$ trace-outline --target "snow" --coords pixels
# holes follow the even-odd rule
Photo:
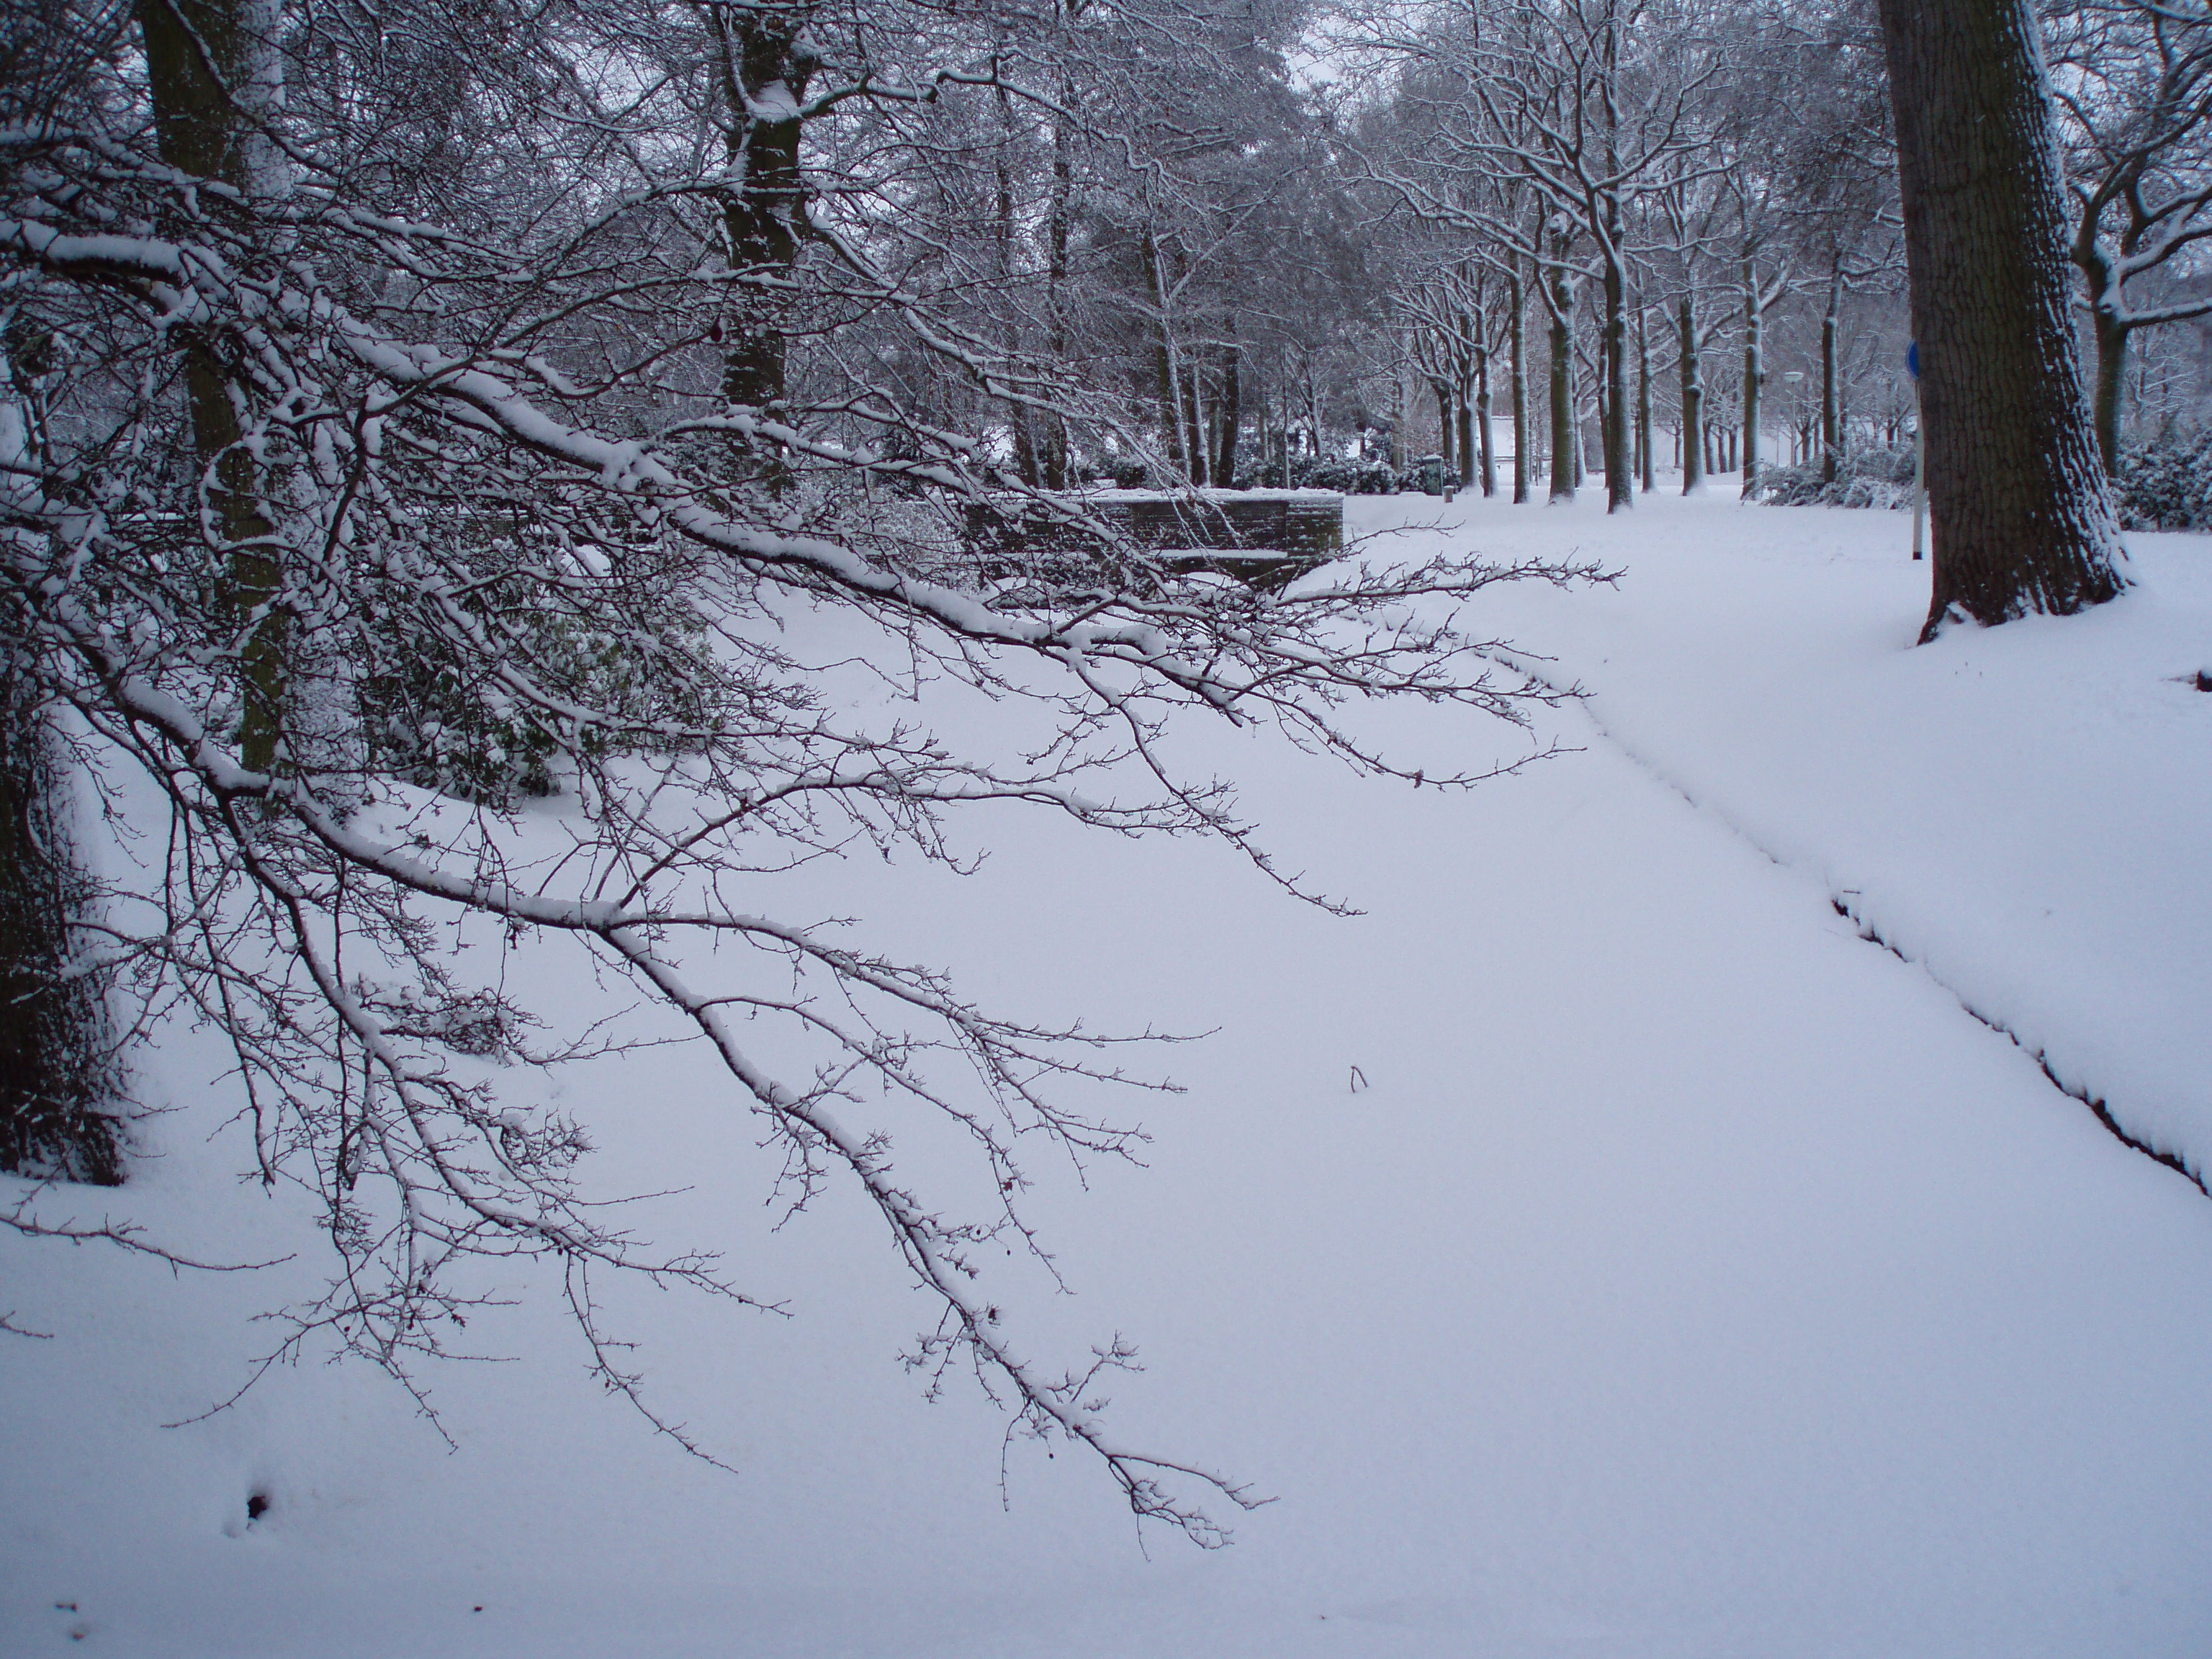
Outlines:
[[[2212,1152],[2212,884],[2197,871],[2212,811],[2212,702],[2194,689],[2195,672],[2212,653],[2212,550],[2200,536],[2132,536],[2134,592],[2076,619],[2032,618],[1999,629],[1953,628],[1926,650],[1909,649],[1925,613],[1925,567],[1911,563],[1906,526],[1829,509],[1705,510],[1655,496],[1635,530],[1585,530],[1586,507],[1481,541],[1498,551],[1551,551],[1583,537],[1631,572],[1623,589],[1558,603],[1534,591],[1500,597],[1498,623],[1558,658],[1556,672],[1588,688],[1589,713],[1612,741],[1772,857],[1814,878],[1882,939],[2050,1062],[2063,1085],[2104,1099],[2130,1133],[2201,1166]],[[1765,527],[1782,511],[1806,527],[1784,541]]]
[[[1594,553],[1625,571],[1614,590],[1486,589],[1466,613],[1591,694],[1544,726],[1577,750],[1463,795],[1359,782],[1259,732],[1191,722],[1176,740],[1186,765],[1237,775],[1282,866],[1364,910],[1345,920],[1290,902],[1223,848],[1097,835],[1053,810],[978,806],[965,832],[993,854],[974,877],[864,858],[783,874],[731,901],[788,917],[860,915],[855,942],[950,966],[965,993],[1007,1012],[1213,1034],[1156,1057],[1188,1092],[1109,1103],[1152,1133],[1145,1168],[1035,1164],[1030,1202],[1075,1295],[995,1283],[1027,1353],[1078,1358],[1120,1330],[1147,1365],[1109,1387],[1119,1438],[1241,1477],[1273,1498],[1209,1555],[1158,1529],[1142,1545],[1093,1459],[1019,1440],[957,1379],[934,1405],[893,1358],[924,1317],[864,1206],[837,1192],[780,1228],[765,1201],[775,1162],[696,1042],[580,1067],[551,1098],[592,1127],[599,1191],[690,1190],[634,1206],[646,1237],[723,1249],[734,1278],[792,1315],[738,1314],[630,1285],[603,1287],[664,1407],[738,1472],[695,1463],[592,1389],[548,1282],[471,1328],[498,1364],[432,1374],[452,1452],[392,1386],[356,1367],[280,1367],[230,1411],[172,1429],[234,1390],[267,1333],[250,1316],[313,1283],[314,1238],[295,1206],[244,1185],[217,1042],[173,1033],[143,1073],[155,1157],[123,1193],[69,1195],[210,1258],[301,1260],[257,1273],[184,1276],[111,1250],[0,1238],[0,1313],[52,1340],[0,1338],[0,1650],[161,1656],[2182,1656],[2212,1639],[2212,1202],[2112,1136],[2038,1069],[2034,1051],[2140,1136],[2209,1158],[2211,699],[2181,683],[2212,654],[2212,546],[2187,538],[2131,537],[2137,590],[2093,615],[1912,642],[1927,599],[1904,522],[1884,514],[1740,507],[1721,482],[1608,520],[1597,489],[1571,506],[1355,498],[1347,530],[1415,525],[1378,549]],[[1459,769],[1518,752],[1530,740],[1446,708],[1374,704],[1360,718],[1397,753]],[[540,1009],[610,1013],[607,993],[555,941],[509,957],[509,988]],[[1018,741],[1008,708],[947,696],[925,712],[951,736]],[[959,1149],[915,1135],[900,1164],[924,1188],[973,1179]]]

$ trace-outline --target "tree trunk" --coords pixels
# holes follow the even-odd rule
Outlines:
[[[1241,345],[1237,336],[1235,318],[1226,319],[1221,401],[1218,414],[1219,441],[1212,475],[1217,483],[1225,488],[1234,486],[1242,416]]]
[[[1526,301],[1516,256],[1514,270],[1509,280],[1510,340],[1510,390],[1512,423],[1516,446],[1513,469],[1513,503],[1524,504],[1529,500],[1529,429],[1525,360],[1526,332]]]
[[[1167,450],[1167,459],[1179,473],[1187,471],[1181,404],[1174,358],[1170,348],[1166,312],[1165,285],[1161,277],[1159,249],[1148,225],[1140,237],[1140,256],[1155,323],[1154,356],[1160,427]]]
[[[799,161],[803,122],[798,112],[818,61],[805,33],[808,9],[757,10],[718,8],[708,12],[717,37],[729,123],[725,137],[737,184],[723,203],[727,257],[732,270],[780,283],[796,261],[806,234],[806,192]],[[778,408],[786,397],[788,340],[796,325],[791,301],[775,286],[741,288],[742,308],[725,356],[724,394],[732,403],[766,409]]]
[[[1650,359],[1647,308],[1639,303],[1638,323],[1638,424],[1640,453],[1641,489],[1645,494],[1656,491],[1656,476]]]
[[[2131,330],[2100,307],[2092,313],[2096,355],[2096,375],[2094,398],[2094,422],[2101,465],[2108,477],[2117,479],[2120,470],[2120,424]]]
[[[1454,474],[1456,459],[1455,444],[1455,408],[1452,389],[1449,381],[1431,382],[1431,390],[1437,409],[1439,432],[1438,453],[1443,463],[1442,470],[1447,480]]]
[[[1572,397],[1571,317],[1573,300],[1565,276],[1555,273],[1551,280],[1550,325],[1550,499],[1554,501],[1574,498],[1579,450],[1575,428]]]
[[[1456,439],[1460,465],[1458,482],[1462,488],[1472,487],[1478,482],[1479,465],[1475,451],[1475,414],[1473,399],[1474,386],[1482,355],[1479,350],[1471,357],[1458,360],[1455,392],[1456,418]]]
[[[1987,625],[2033,612],[2068,614],[2113,598],[2125,586],[2117,522],[2078,380],[2062,181],[2035,15],[2027,0],[1880,0],[1897,127],[1914,335],[1918,343],[1934,585],[1923,639],[1932,637],[1954,608]]]
[[[1704,483],[1703,447],[1707,440],[1703,416],[1704,389],[1693,301],[1686,293],[1679,302],[1679,339],[1682,433],[1682,493],[1686,495],[1700,492]]]
[[[1183,452],[1187,460],[1189,480],[1194,486],[1204,488],[1211,482],[1208,461],[1207,423],[1201,401],[1200,369],[1198,362],[1191,362],[1182,376],[1182,410],[1184,423]]]
[[[1016,276],[1016,198],[1010,152],[1018,133],[1009,93],[1001,86],[997,95],[1003,131],[994,160],[995,192],[994,242],[1001,303],[1008,306],[1004,322],[1004,343],[1009,360],[1018,360],[1023,343],[1019,321],[1011,304]],[[1041,478],[1034,410],[1026,404],[1015,403],[1007,406],[1017,476],[1030,489],[1037,488]]]
[[[1765,375],[1763,349],[1763,317],[1755,259],[1748,253],[1742,261],[1745,311],[1745,325],[1741,468],[1741,495],[1749,500],[1756,488],[1759,456],[1759,426],[1762,416],[1761,403]]]
[[[240,760],[249,769],[266,773],[277,764],[289,683],[291,619],[283,606],[283,568],[273,550],[276,527],[263,508],[258,471],[229,390],[237,343],[200,328],[179,327],[185,402],[210,514],[227,546],[224,597],[239,626],[246,630],[240,651]],[[213,196],[206,198],[216,212],[248,210],[257,181],[251,176],[248,115],[229,92],[253,81],[254,41],[247,0],[141,0],[138,13],[159,149],[164,161],[185,173],[227,183],[250,204],[241,210]]]
[[[71,924],[83,902],[84,881],[71,856],[67,830],[69,786],[58,766],[46,715],[35,702],[29,678],[0,669],[0,1172],[113,1185],[123,1179],[117,1122],[98,1109],[112,1094],[105,1010],[96,980],[64,971],[72,954]],[[7,641],[0,652],[20,648]]]
[[[1065,118],[1054,119],[1052,179],[1047,210],[1047,275],[1048,354],[1054,365],[1066,365],[1069,347],[1066,289],[1072,216],[1073,173],[1070,137]],[[1065,489],[1069,483],[1069,437],[1065,417],[1055,412],[1047,419],[1041,468],[1046,489]],[[1072,85],[1065,76],[1061,83],[1063,108],[1073,106]]]
[[[1823,483],[1833,483],[1838,477],[1841,458],[1840,403],[1838,380],[1838,354],[1842,278],[1839,261],[1832,270],[1828,303],[1822,324],[1822,397],[1820,418],[1821,470]]]
[[[1394,471],[1403,471],[1407,459],[1405,439],[1407,404],[1405,371],[1402,366],[1394,370],[1393,380],[1394,405],[1392,414],[1392,426],[1388,453],[1389,463]],[[1405,356],[1410,356],[1410,339],[1406,343]]]
[[[1489,349],[1486,348],[1477,359],[1475,409],[1476,434],[1479,444],[1480,480],[1482,494],[1486,500],[1495,496],[1497,487],[1492,419],[1492,393],[1490,382]]]
[[[1607,313],[1604,356],[1606,384],[1603,413],[1603,459],[1607,478],[1608,514],[1634,507],[1634,481],[1630,456],[1626,355],[1626,274],[1616,258],[1606,258],[1603,282]]]

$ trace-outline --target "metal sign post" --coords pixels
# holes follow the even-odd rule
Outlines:
[[[1912,508],[1912,559],[1917,562],[1923,559],[1925,487],[1925,443],[1924,423],[1921,413],[1919,387],[1919,368],[1917,340],[1910,343],[1905,363],[1914,385],[1915,404],[1914,421],[1915,440],[1915,459]]]

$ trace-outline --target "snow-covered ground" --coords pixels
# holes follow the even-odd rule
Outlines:
[[[1498,592],[1475,617],[1591,694],[1546,727],[1577,750],[1463,796],[1362,783],[1263,738],[1190,728],[1187,756],[1239,776],[1283,863],[1366,912],[1339,920],[1287,900],[1220,848],[1122,842],[1007,811],[974,826],[994,855],[974,878],[859,862],[801,873],[795,904],[867,916],[870,941],[953,967],[970,993],[1012,1012],[1215,1033],[1162,1057],[1188,1094],[1122,1103],[1152,1131],[1147,1168],[1050,1169],[1035,1203],[1075,1294],[1021,1310],[1037,1352],[1127,1334],[1148,1366],[1113,1389],[1121,1437],[1229,1471],[1273,1498],[1211,1555],[1162,1532],[1141,1541],[1095,1465],[1017,1440],[970,1389],[929,1404],[894,1358],[921,1317],[868,1217],[832,1200],[775,1232],[752,1130],[694,1051],[655,1049],[571,1080],[566,1103],[595,1126],[605,1191],[692,1186],[640,1212],[653,1237],[718,1244],[743,1282],[795,1316],[750,1317],[633,1289],[613,1293],[664,1402],[738,1472],[693,1463],[590,1388],[545,1285],[482,1331],[485,1351],[521,1358],[434,1375],[453,1453],[389,1383],[351,1367],[279,1370],[226,1413],[171,1429],[234,1389],[287,1273],[185,1277],[108,1252],[0,1239],[0,1310],[52,1340],[0,1339],[0,1650],[161,1656],[843,1656],[1295,1659],[1301,1656],[2184,1656],[2212,1644],[2212,1201],[2116,1139],[2038,1066],[2097,1097],[2139,1138],[2212,1160],[2212,701],[2182,679],[2212,662],[2212,542],[2137,536],[2138,591],[2099,613],[1912,643],[1926,601],[1901,515],[1739,507],[1720,488],[1608,521],[1597,490],[1573,507],[1355,501],[1364,528],[1420,520],[1495,555],[1584,550],[1624,569],[1617,590]],[[206,1041],[172,1044],[147,1081],[181,1110],[148,1131],[162,1154],[118,1200],[179,1243],[236,1258],[313,1249],[292,1212],[232,1182],[219,1053]],[[1458,765],[1514,752],[1511,735],[1445,710],[1378,708],[1364,717],[1401,752]]]

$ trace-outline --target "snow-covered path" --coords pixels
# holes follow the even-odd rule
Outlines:
[[[1498,622],[1596,693],[1556,725],[1581,750],[1462,797],[1366,786],[1261,741],[1194,732],[1191,750],[1237,774],[1285,862],[1367,912],[1340,921],[1285,901],[1218,849],[1110,842],[1009,817],[975,878],[854,866],[812,877],[884,942],[944,960],[984,1000],[1118,1025],[1218,1030],[1167,1059],[1189,1093],[1146,1105],[1152,1167],[1055,1177],[1037,1203],[1077,1296],[1027,1311],[1036,1347],[1128,1334],[1149,1367],[1112,1390],[1123,1436],[1230,1469],[1276,1498],[1213,1556],[1158,1536],[1145,1556],[1095,1468],[1016,1443],[1001,1507],[998,1419],[960,1392],[929,1407],[890,1358],[917,1317],[865,1219],[832,1204],[764,1239],[760,1188],[714,1179],[746,1151],[683,1050],[635,1058],[587,1101],[616,1187],[679,1162],[701,1188],[654,1212],[659,1237],[706,1235],[798,1317],[743,1322],[665,1297],[626,1309],[671,1407],[738,1464],[735,1479],[688,1464],[582,1388],[550,1310],[518,1312],[497,1336],[531,1363],[437,1379],[462,1450],[449,1457],[383,1385],[356,1372],[283,1372],[226,1418],[161,1431],[234,1375],[251,1285],[185,1283],[92,1253],[0,1249],[0,1308],[57,1339],[0,1345],[0,1649],[137,1655],[899,1656],[901,1659],[1297,1659],[1301,1656],[2183,1656],[2212,1640],[2212,1202],[2114,1139],[1947,990],[1978,969],[2064,1010],[2027,935],[1932,907],[1948,874],[1899,864],[1884,813],[1817,784],[1873,765],[1882,662],[2007,672],[2001,634],[1909,654],[1914,577],[1882,562],[1901,518],[1738,509],[1721,500],[1650,509],[1630,529],[1583,507],[1452,509],[1486,549],[1580,545],[1630,566],[1619,593],[1502,596]],[[1952,813],[1968,831],[2005,818],[2027,735],[2007,726],[2020,761],[1958,760]],[[1389,710],[1399,748],[1480,759],[1498,738],[1432,709]],[[2202,778],[2148,802],[2094,789],[2138,861]],[[2018,907],[2081,910],[2049,959],[2077,964],[2118,926],[2088,887]],[[2161,872],[2175,928],[2196,926],[2211,878],[2184,858]],[[2185,1077],[2203,1033],[2145,1019],[2168,1036],[2128,1077]],[[1846,886],[1926,969],[1868,944],[1829,902]],[[2157,930],[2158,943],[2194,995],[2212,951]],[[217,1193],[155,1178],[143,1202],[204,1209]],[[2108,1026],[2081,1015],[2043,1039],[2055,1059]],[[238,1524],[255,1486],[276,1503],[252,1528]]]

